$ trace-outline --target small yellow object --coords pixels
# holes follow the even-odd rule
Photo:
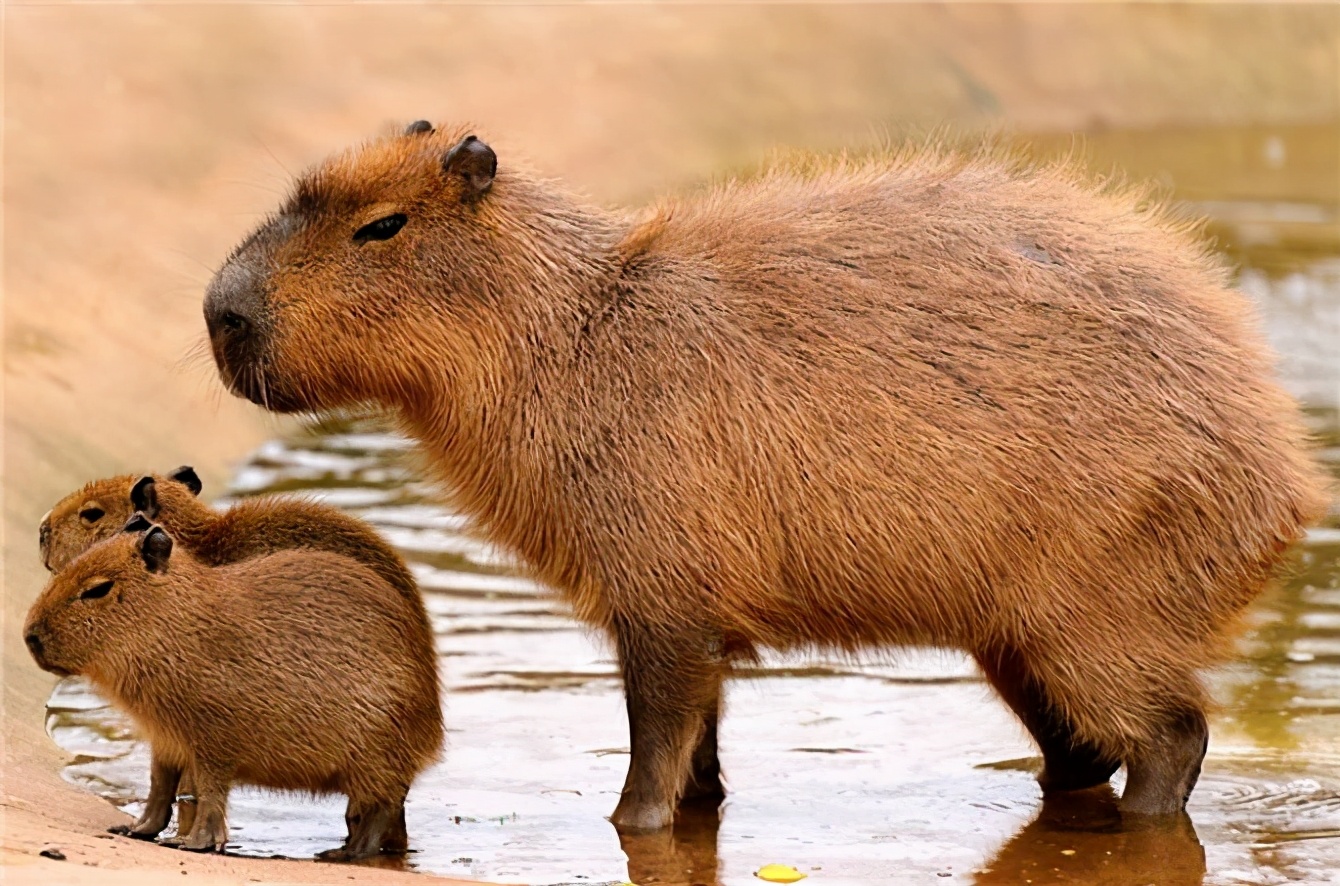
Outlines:
[[[1070,849],[1061,850],[1061,855],[1071,856],[1076,854],[1076,850]]]
[[[756,871],[755,876],[768,882],[787,883],[793,883],[805,878],[807,874],[801,872],[792,866],[776,864],[768,864]]]

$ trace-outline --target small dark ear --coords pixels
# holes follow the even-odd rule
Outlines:
[[[152,519],[157,516],[159,509],[156,494],[156,486],[154,478],[146,475],[140,478],[133,486],[130,495],[131,504],[136,510],[144,513],[148,518]]]
[[[418,120],[409,124],[403,133],[407,136],[433,132],[434,128],[430,122],[426,120]]]
[[[465,187],[464,201],[470,202],[483,196],[491,188],[497,169],[497,158],[492,149],[473,135],[469,135],[451,149],[444,157],[443,168],[450,175],[459,175],[464,179]]]
[[[184,465],[172,471],[168,476],[170,479],[183,484],[193,493],[191,494],[198,496],[203,488],[202,483],[192,466]]]
[[[172,551],[173,543],[169,535],[159,526],[152,526],[141,542],[141,555],[147,569],[151,572],[160,572],[166,569],[168,561]]]
[[[147,519],[143,513],[136,511],[129,519],[123,528],[123,532],[130,533],[135,533],[142,532],[151,528],[153,524]]]

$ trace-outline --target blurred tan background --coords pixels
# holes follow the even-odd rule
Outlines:
[[[54,681],[34,668],[17,636],[27,606],[45,579],[36,555],[36,522],[54,500],[94,476],[194,463],[215,491],[227,476],[228,464],[280,426],[251,406],[221,396],[209,363],[184,359],[203,331],[199,307],[204,284],[234,243],[280,199],[291,173],[389,124],[420,118],[475,121],[506,163],[520,158],[605,202],[633,202],[749,164],[773,147],[856,148],[946,125],[960,132],[1001,129],[1028,137],[1046,151],[1081,149],[1101,171],[1115,166],[1161,181],[1188,199],[1247,201],[1248,208],[1281,200],[1316,210],[1284,234],[1314,250],[1334,250],[1340,182],[1340,9],[1337,5],[1121,4],[1012,5],[506,6],[29,5],[11,2],[4,9],[4,514],[5,862],[16,879],[51,877],[34,853],[54,841],[69,854],[62,882],[102,882],[106,867],[144,866],[159,874],[312,879],[310,864],[198,859],[90,836],[120,816],[110,806],[59,781],[60,755],[42,732],[43,704]],[[1218,230],[1234,249],[1253,249],[1253,218],[1229,218]]]

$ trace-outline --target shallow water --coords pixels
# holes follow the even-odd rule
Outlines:
[[[794,864],[817,884],[904,882],[1175,884],[1340,883],[1340,508],[1304,544],[1294,578],[1256,606],[1240,661],[1211,676],[1222,710],[1213,721],[1210,751],[1186,820],[1150,829],[1122,831],[1108,796],[1092,795],[1042,806],[1032,773],[1037,761],[1022,731],[963,657],[949,652],[907,652],[875,665],[811,658],[773,659],[731,683],[721,742],[730,796],[721,814],[681,819],[673,835],[620,839],[605,818],[615,805],[627,760],[626,720],[609,648],[566,618],[560,604],[511,572],[492,550],[462,536],[460,519],[434,504],[433,489],[419,481],[405,441],[366,427],[316,430],[264,445],[238,470],[228,497],[292,490],[315,494],[372,522],[406,555],[422,584],[435,627],[445,681],[449,747],[442,762],[422,776],[408,799],[412,869],[505,882],[743,884],[765,862]],[[1340,263],[1334,205],[1290,199],[1213,200],[1199,193],[1226,248],[1244,265],[1239,285],[1259,301],[1288,386],[1320,407],[1309,412],[1334,472],[1340,475]],[[76,758],[65,775],[135,813],[147,790],[148,754],[126,723],[76,680],[66,680],[50,701],[49,731]],[[232,795],[230,852],[307,857],[342,841],[344,803],[239,789]]]

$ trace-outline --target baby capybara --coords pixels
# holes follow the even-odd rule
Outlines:
[[[129,713],[152,745],[151,787],[146,809],[129,833],[149,840],[167,826],[180,776],[190,771],[200,805],[184,849],[222,851],[227,839],[227,793],[234,782],[348,796],[346,843],[320,857],[340,861],[407,849],[403,803],[413,778],[438,756],[443,736],[433,638],[423,611],[371,569],[349,558],[321,551],[283,551],[220,567],[207,567],[173,543],[166,531],[136,514],[123,533],[96,544],[54,575],[31,609],[24,627],[24,638],[37,663],[51,673],[84,675],[101,694]]]
[[[424,608],[416,581],[401,557],[369,524],[330,506],[297,498],[270,496],[248,498],[221,512],[198,499],[203,484],[192,466],[182,466],[165,475],[124,475],[93,481],[62,499],[42,518],[38,533],[43,564],[56,572],[93,544],[118,532],[136,511],[157,522],[181,545],[205,565],[218,566],[281,550],[309,548],[347,555],[373,568],[418,609]],[[192,829],[195,814],[194,785],[189,771],[181,779],[178,828],[183,836]]]
[[[48,570],[57,571],[93,544],[118,532],[136,511],[159,524],[203,564],[217,566],[276,551],[303,548],[329,551],[361,560],[409,598],[420,600],[418,585],[402,558],[369,524],[326,504],[284,496],[260,496],[245,499],[220,512],[198,498],[203,485],[193,468],[184,465],[165,475],[124,475],[93,481],[62,499],[42,519],[39,531],[41,555]]]
[[[759,648],[843,650],[909,644],[967,649],[1042,748],[1045,791],[1091,787],[1126,765],[1125,811],[1168,814],[1183,808],[1207,748],[1206,695],[1196,671],[1223,658],[1239,616],[1326,501],[1294,404],[1277,386],[1247,303],[1193,233],[1142,194],[1089,186],[1070,170],[931,148],[860,160],[797,160],[691,198],[665,200],[634,217],[603,211],[509,164],[467,130],[418,124],[328,160],[299,179],[293,195],[234,251],[210,285],[203,309],[220,375],[231,390],[275,411],[322,410],[369,402],[392,408],[432,457],[452,500],[487,539],[515,554],[615,641],[631,723],[631,767],[613,821],[627,830],[667,826],[679,798],[721,795],[715,736],[724,674]]]

